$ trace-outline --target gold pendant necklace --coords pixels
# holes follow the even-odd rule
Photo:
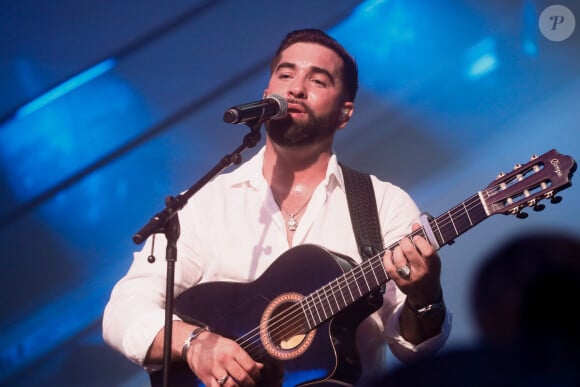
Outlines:
[[[291,213],[287,211],[282,207],[281,202],[276,195],[273,190],[271,190],[272,194],[273,197],[276,203],[282,212],[288,216],[288,219],[286,223],[289,231],[296,231],[298,225],[298,221],[296,217],[298,215],[302,212],[309,202],[310,198],[306,201],[298,211]]]

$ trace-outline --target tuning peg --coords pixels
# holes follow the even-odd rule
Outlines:
[[[500,172],[497,176],[496,179],[499,179],[505,176],[505,173],[504,172]]]
[[[520,219],[524,219],[528,217],[528,214],[525,212],[524,212],[521,211],[516,214],[516,217]]]
[[[535,198],[528,201],[528,206],[533,208],[534,211],[537,212],[543,211],[545,209],[545,205],[539,202],[537,198]]]
[[[544,210],[545,209],[545,205],[541,203],[539,204],[537,204],[533,206],[533,210],[536,212],[539,212]]]
[[[550,201],[551,201],[552,204],[557,204],[561,202],[562,201],[562,197],[560,196],[556,196],[552,197]]]
[[[514,165],[514,170],[521,168],[522,164],[518,163]]]

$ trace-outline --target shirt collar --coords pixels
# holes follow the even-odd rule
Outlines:
[[[228,183],[232,188],[246,185],[257,190],[262,189],[267,183],[262,173],[262,167],[265,150],[265,144],[259,151],[246,162],[239,166],[234,173],[228,174]],[[328,164],[325,178],[323,183],[329,193],[333,188],[338,187],[344,189],[344,181],[342,172],[335,152],[333,151]]]
[[[325,180],[325,184],[329,193],[333,188],[338,187],[344,189],[344,181],[342,171],[338,162],[338,160],[335,152],[333,151],[330,159],[328,165]]]

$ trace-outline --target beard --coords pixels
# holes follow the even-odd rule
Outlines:
[[[273,119],[265,122],[266,132],[273,142],[280,146],[287,147],[298,147],[315,144],[326,140],[331,137],[336,133],[339,123],[338,112],[332,112],[324,116],[316,116],[308,107],[304,106],[305,111],[308,118],[304,121],[297,122],[289,115],[279,119]]]

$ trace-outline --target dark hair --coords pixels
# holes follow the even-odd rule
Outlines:
[[[282,52],[290,46],[296,43],[313,43],[321,45],[332,50],[342,59],[343,63],[342,79],[345,86],[346,98],[350,101],[354,101],[358,88],[358,71],[356,62],[353,57],[349,54],[343,46],[323,31],[318,29],[303,29],[289,32],[280,44],[272,61],[270,67],[271,73],[273,73],[280,60]]]

